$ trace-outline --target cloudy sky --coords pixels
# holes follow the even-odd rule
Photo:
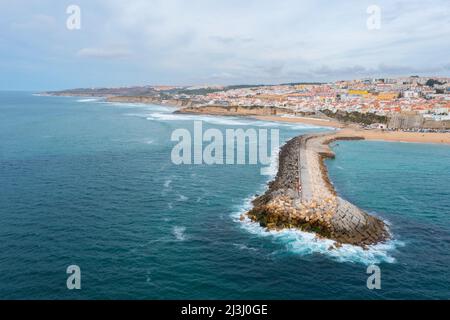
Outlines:
[[[0,0],[0,90],[39,90],[87,87],[153,84],[197,85],[208,84],[273,83],[304,81],[326,81],[373,76],[389,76],[419,74],[450,76],[450,0],[423,0],[338,0],[130,0]],[[65,12],[69,5],[78,5],[81,10],[81,30],[70,30],[65,26],[69,15]],[[381,10],[381,29],[371,30],[367,26],[367,8],[376,4]]]

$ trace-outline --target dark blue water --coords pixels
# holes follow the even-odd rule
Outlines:
[[[341,142],[336,147],[338,158],[328,162],[331,177],[340,193],[351,201],[389,221],[396,240],[366,251],[350,246],[337,251],[328,251],[329,244],[299,232],[266,233],[255,225],[238,219],[253,195],[264,190],[268,177],[260,175],[260,166],[245,165],[220,166],[172,165],[170,154],[175,143],[169,140],[173,130],[180,128],[193,129],[193,120],[203,120],[205,128],[273,128],[277,124],[240,119],[172,115],[170,109],[156,106],[119,105],[72,98],[39,97],[26,93],[2,92],[0,99],[0,298],[117,299],[232,299],[449,298],[450,206],[450,148],[446,146],[372,142]],[[376,262],[382,269],[382,290],[374,292],[366,289],[367,265]],[[66,267],[74,264],[81,267],[82,290],[70,292],[66,287]],[[281,140],[318,129],[284,125],[280,127]]]

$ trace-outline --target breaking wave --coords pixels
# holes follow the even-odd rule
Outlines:
[[[276,243],[282,245],[290,253],[304,256],[318,253],[328,257],[338,262],[357,263],[365,265],[369,265],[383,263],[396,263],[395,259],[391,254],[396,248],[404,246],[403,242],[396,240],[391,240],[385,243],[369,246],[366,250],[358,246],[345,244],[340,248],[330,249],[335,243],[333,240],[316,238],[315,234],[292,229],[287,229],[279,231],[267,230],[255,222],[246,217],[244,221],[240,221],[241,215],[249,211],[252,206],[251,202],[253,198],[247,198],[244,204],[233,213],[232,217],[235,222],[240,224],[243,229],[254,235],[265,238],[269,238]]]
[[[173,235],[175,236],[176,240],[181,241],[185,241],[186,239],[186,237],[185,233],[186,229],[185,227],[175,226],[172,231]]]
[[[300,123],[287,123],[271,121],[251,119],[246,119],[241,117],[221,116],[200,115],[178,114],[166,112],[155,112],[147,115],[146,114],[147,120],[154,121],[202,121],[207,123],[228,126],[255,126],[260,127],[287,128],[296,130],[315,129],[322,129],[326,127]]]
[[[84,103],[91,102],[96,102],[102,100],[99,98],[86,98],[84,99],[80,99],[76,101],[79,102]]]

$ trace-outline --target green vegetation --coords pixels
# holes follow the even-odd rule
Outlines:
[[[338,111],[335,113],[329,110],[324,110],[323,113],[327,116],[338,120],[344,122],[348,122],[361,124],[368,125],[376,123],[380,123],[387,124],[388,120],[388,117],[384,116],[377,115],[373,113],[347,112],[342,111]]]
[[[430,87],[434,87],[434,85],[442,85],[445,83],[442,83],[437,80],[433,79],[429,79],[426,83],[426,85]]]
[[[201,88],[199,89],[191,89],[193,90],[188,89],[184,89],[178,90],[175,92],[173,92],[177,94],[196,95],[206,95],[212,93],[223,91],[223,89],[215,88]]]
[[[184,88],[184,89],[171,90],[168,92],[173,93],[179,94],[194,95],[206,95],[212,93],[232,90],[239,89],[252,88],[256,88],[264,86],[265,85],[230,85],[232,86],[228,86],[221,88],[216,88],[212,87],[210,88],[188,89]]]
[[[288,85],[292,86],[303,85],[322,85],[326,83],[318,82],[293,82],[291,83],[284,83],[280,85]]]

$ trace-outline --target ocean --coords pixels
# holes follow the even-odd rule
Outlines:
[[[0,299],[436,299],[450,298],[450,146],[440,145],[357,141],[339,142],[332,144],[338,158],[326,161],[331,180],[341,196],[387,222],[393,235],[392,241],[366,249],[349,246],[331,251],[329,241],[316,239],[313,235],[296,231],[267,232],[254,223],[240,220],[240,215],[250,208],[251,199],[265,190],[267,183],[277,171],[272,166],[272,176],[261,176],[261,165],[174,165],[171,160],[171,152],[175,144],[170,138],[175,129],[193,129],[193,121],[202,121],[205,127],[223,131],[229,128],[279,128],[281,142],[302,134],[330,129],[298,124],[285,124],[229,117],[175,115],[169,106],[107,103],[97,99],[37,96],[27,92],[0,92]],[[66,268],[75,264],[81,268],[81,290],[68,290]],[[374,264],[381,268],[381,290],[368,290],[367,285],[367,267]]]

